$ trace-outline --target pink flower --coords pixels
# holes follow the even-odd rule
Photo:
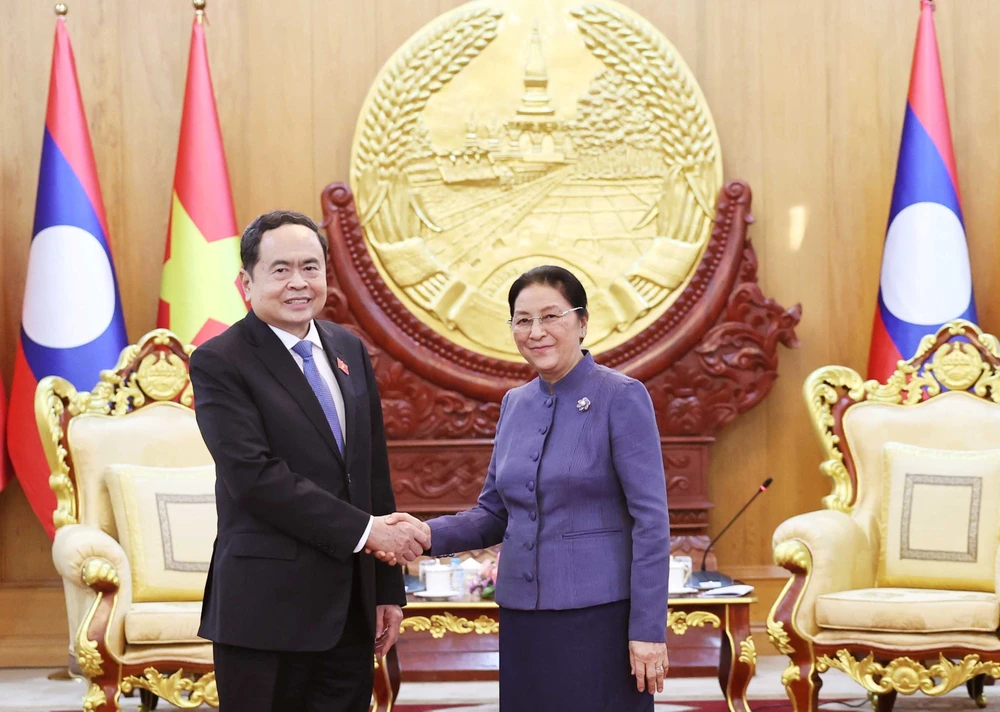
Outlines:
[[[488,580],[492,583],[495,583],[497,579],[500,553],[498,550],[496,560],[488,560],[482,564],[480,571],[480,576],[484,579]]]
[[[485,599],[491,599],[494,593],[498,570],[498,559],[495,561],[487,560],[481,564],[478,574],[474,579],[468,582],[469,591],[473,594]]]

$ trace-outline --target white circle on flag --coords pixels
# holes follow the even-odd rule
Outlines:
[[[921,202],[909,206],[898,213],[890,225],[886,237],[882,262],[880,283],[883,301],[891,313],[903,321],[921,325],[937,325],[958,317],[967,309],[972,297],[971,273],[967,241],[961,222],[950,209],[938,203]]]
[[[94,235],[76,226],[58,225],[46,228],[36,235],[31,244],[22,314],[22,327],[30,339],[41,346],[52,348],[74,348],[91,342],[103,333],[111,323],[116,307],[113,271],[106,251]]]

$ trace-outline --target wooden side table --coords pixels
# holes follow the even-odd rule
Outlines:
[[[409,681],[446,681],[496,679],[499,666],[499,656],[496,638],[499,631],[499,610],[495,602],[470,599],[439,601],[424,601],[411,597],[404,611],[399,644],[377,662],[372,712],[388,712],[396,700],[403,675]],[[718,630],[719,654],[712,667],[717,675],[730,712],[751,712],[746,700],[746,691],[755,670],[757,654],[750,632],[750,604],[757,602],[755,597],[726,598],[686,597],[668,601],[667,640],[671,661],[668,677],[680,677],[673,666],[674,650],[686,635]]]

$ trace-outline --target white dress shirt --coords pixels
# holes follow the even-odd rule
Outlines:
[[[319,374],[328,387],[332,395],[341,429],[341,441],[345,443],[346,449],[346,420],[344,399],[343,394],[335,377],[330,363],[319,336],[315,321],[311,321],[309,330],[304,340],[311,342],[313,346],[313,359],[317,367]],[[302,339],[290,333],[269,324],[270,328],[278,337],[289,352],[299,369],[304,372],[303,360],[292,348]],[[358,553],[363,549],[372,528],[374,517],[371,517],[367,527],[353,552]]]

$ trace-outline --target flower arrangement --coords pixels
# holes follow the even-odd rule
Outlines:
[[[474,577],[469,582],[469,592],[474,595],[478,595],[482,599],[490,600],[494,598],[499,561],[499,552],[495,560],[488,560],[481,564],[478,577]]]

